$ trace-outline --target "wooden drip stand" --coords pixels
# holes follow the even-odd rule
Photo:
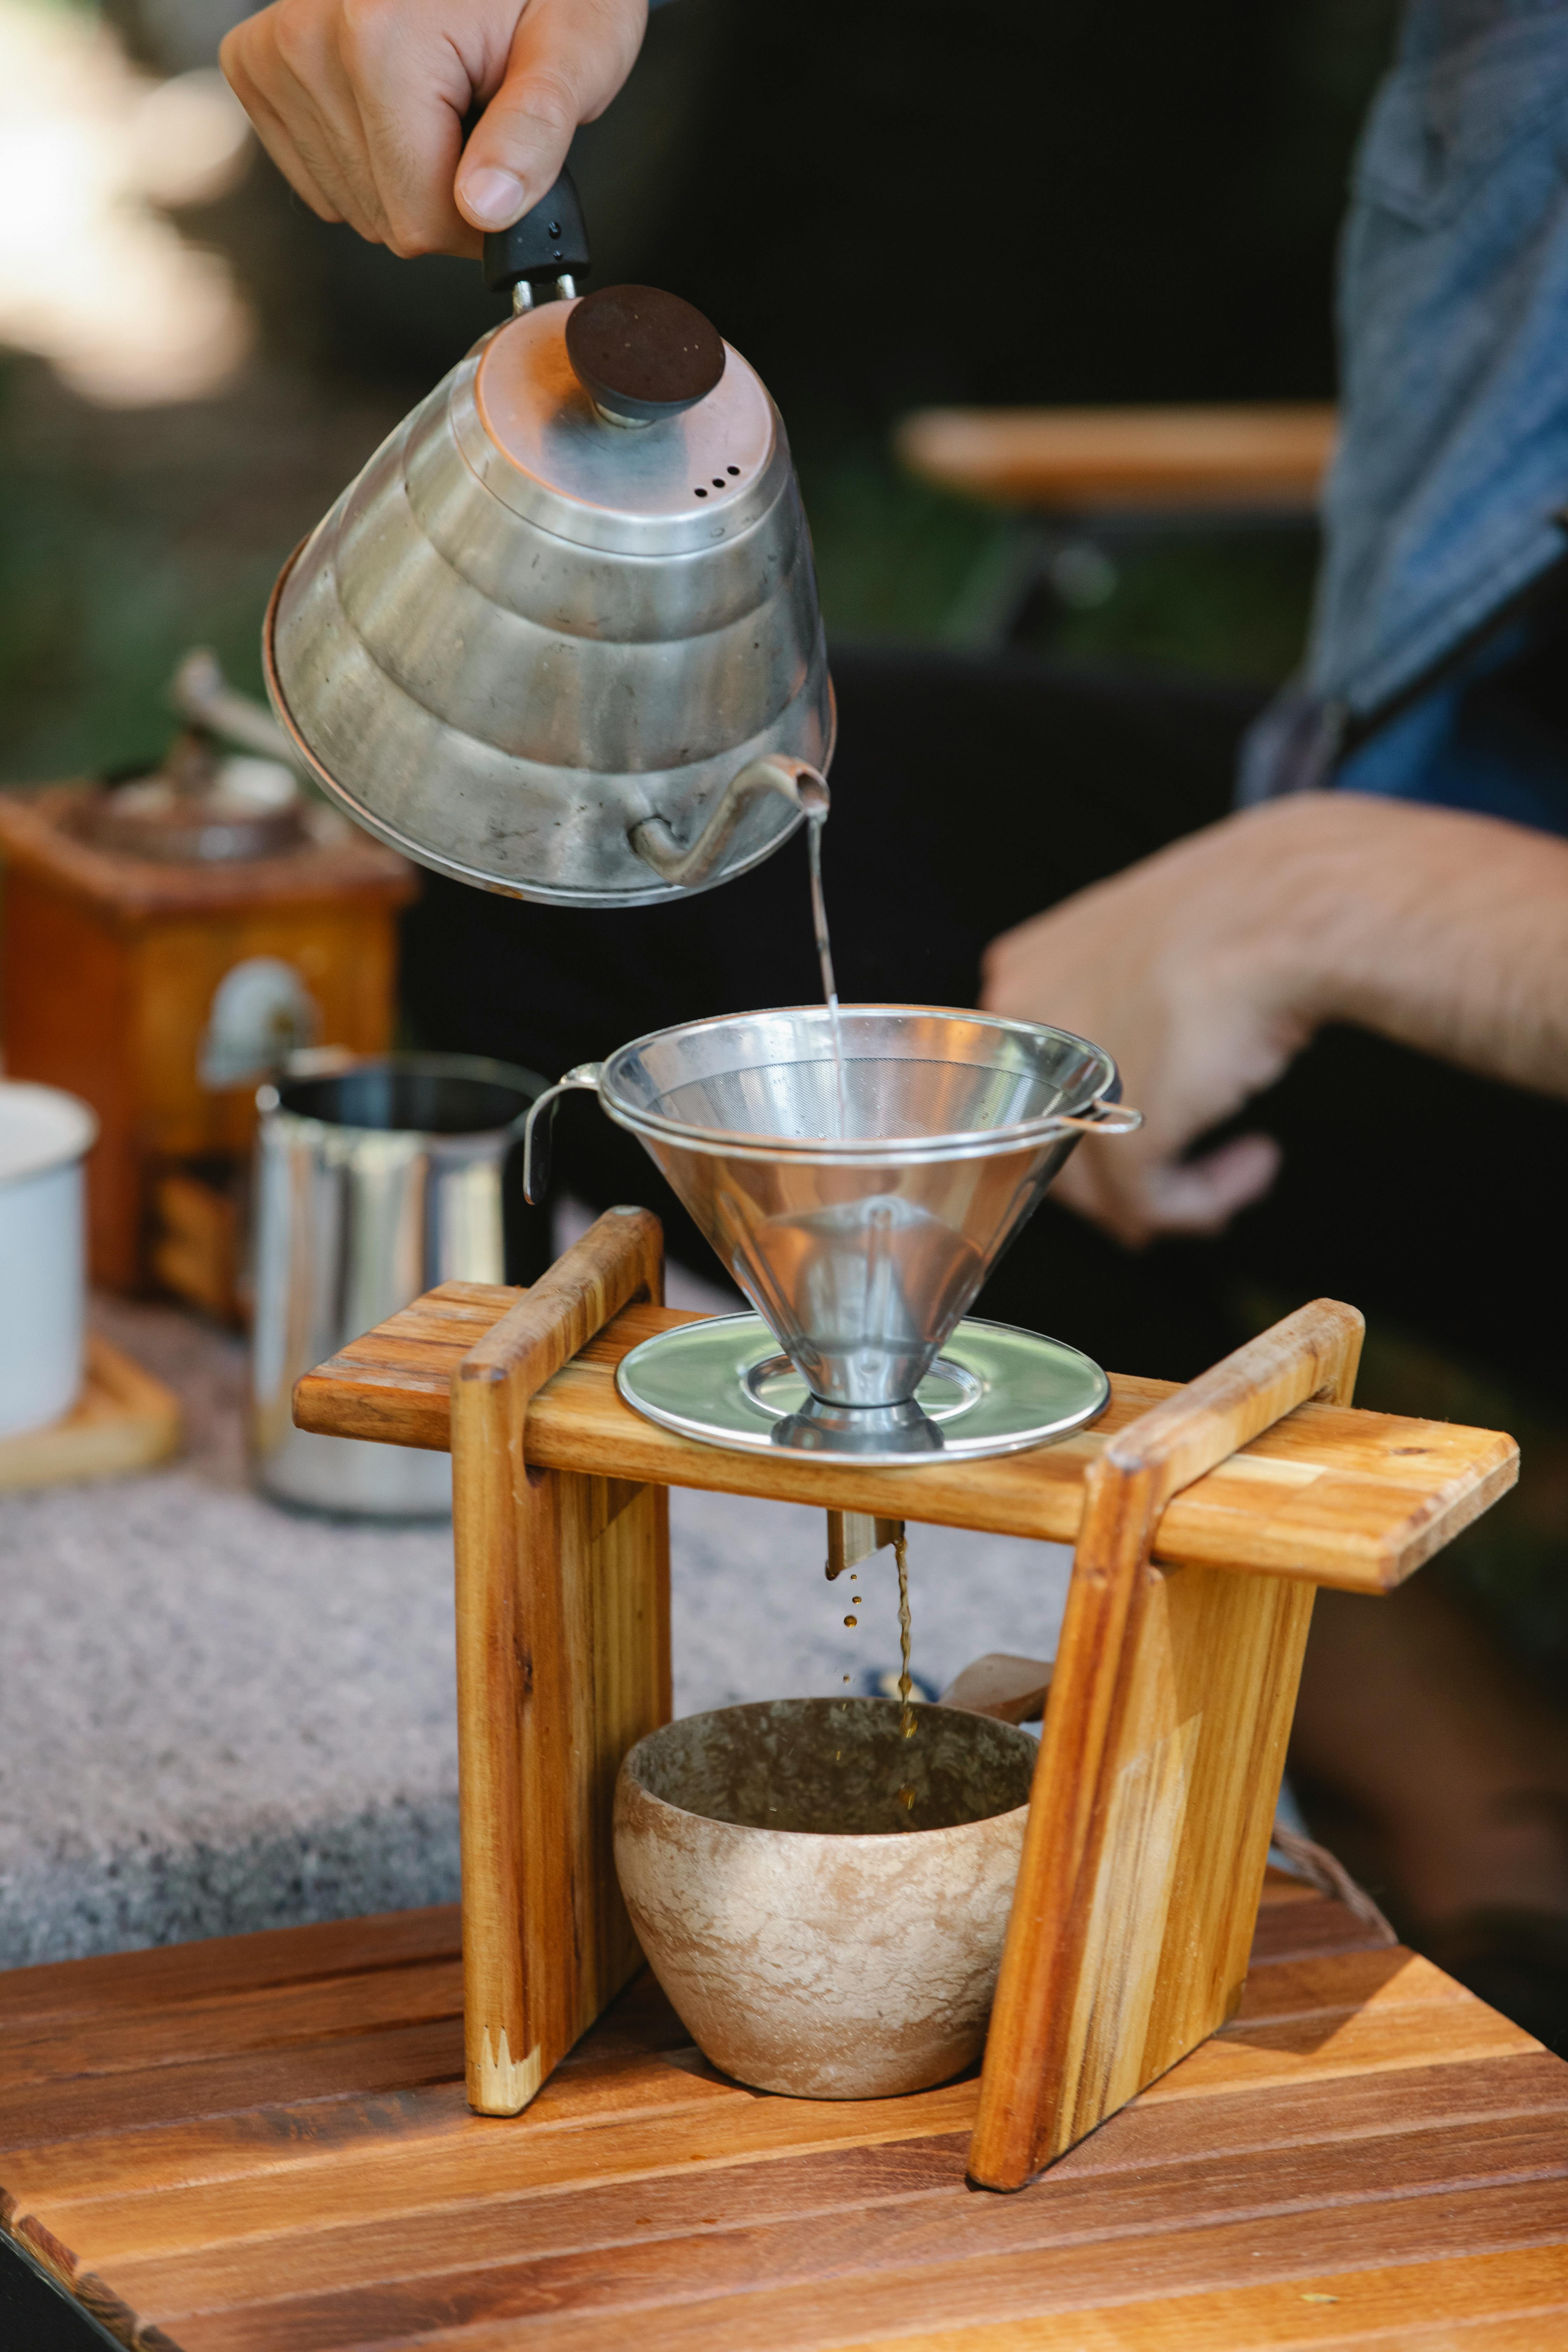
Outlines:
[[[663,1310],[661,1230],[646,1211],[610,1211],[528,1292],[451,1283],[431,1293],[298,1383],[294,1415],[302,1428],[452,1451],[454,1464],[466,2035],[469,2103],[482,2114],[516,2115],[641,1962],[615,1879],[611,1797],[621,1756],[670,1710],[668,1491],[671,1484],[824,1505],[831,1509],[1076,1542],[1073,1570],[984,2066],[969,2172],[982,2186],[1012,2189],[1068,2148],[1234,2014],[1241,1996],[1315,1585],[1376,1593],[1394,1586],[1514,1483],[1518,1448],[1503,1434],[1348,1410],[1363,1326],[1353,1307],[1321,1300],[1293,1314],[1186,1387],[1120,1377],[1097,1427],[1031,1454],[892,1470],[701,1446],[643,1420],[618,1398],[614,1368],[633,1344],[685,1318]]]

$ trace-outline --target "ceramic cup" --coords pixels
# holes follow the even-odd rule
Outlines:
[[[973,2061],[983,2044],[1018,1867],[1037,1741],[1016,1727],[941,1705],[916,1707],[914,1737],[904,1739],[896,1699],[786,1699],[726,1708],[678,1720],[639,1741],[622,1762],[615,1800],[615,1859],[631,1918],[653,1970],[700,2049],[721,2071],[758,2089],[820,2098],[865,2098],[906,2093],[947,2079]]]
[[[0,1082],[0,1438],[43,1427],[68,1412],[79,1394],[83,1366],[85,1276],[83,1158],[97,1139],[98,1118],[86,1104],[54,1087],[22,1082]]]

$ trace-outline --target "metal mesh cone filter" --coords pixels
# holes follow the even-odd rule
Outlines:
[[[830,1013],[822,1006],[731,1016],[658,1033],[623,1048],[605,1064],[599,1087],[605,1110],[637,1136],[818,1400],[840,1407],[884,1407],[907,1402],[1078,1139],[1063,1120],[1089,1114],[1116,1088],[1115,1066],[1102,1050],[1066,1032],[973,1013],[897,1006],[858,1006],[842,1011],[842,1109]]]

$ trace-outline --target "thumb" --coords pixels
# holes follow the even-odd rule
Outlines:
[[[1277,1141],[1260,1133],[1240,1137],[1194,1160],[1163,1164],[1148,1171],[1147,1185],[1151,1228],[1154,1234],[1207,1235],[1219,1233],[1237,1213],[1259,1200],[1271,1189],[1284,1157]]]
[[[510,50],[505,77],[464,149],[453,191],[458,209],[474,228],[491,231],[508,227],[542,198],[558,178],[577,125],[600,114],[620,89],[636,59],[646,25],[647,0],[527,0]]]

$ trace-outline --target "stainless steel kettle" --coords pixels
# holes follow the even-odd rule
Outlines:
[[[574,191],[565,174],[533,214],[485,246],[491,286],[512,289],[514,316],[482,340],[385,443],[290,560],[273,592],[263,635],[268,692],[302,763],[349,815],[415,860],[464,881],[523,898],[581,906],[647,905],[734,877],[773,852],[803,820],[798,784],[830,761],[835,717],[807,530],[780,415],[756,373],[690,306],[655,289],[613,287],[579,299],[575,280],[589,258]]]

